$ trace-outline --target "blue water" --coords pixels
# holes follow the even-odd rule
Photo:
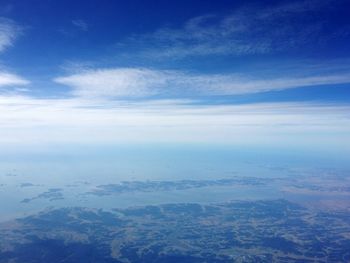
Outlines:
[[[285,197],[279,186],[273,183],[267,186],[235,187],[216,187],[184,190],[180,191],[144,193],[127,193],[116,196],[97,197],[82,195],[101,184],[114,184],[122,181],[171,180],[181,180],[186,179],[197,180],[208,179],[212,180],[236,177],[281,178],[308,174],[313,175],[321,171],[326,171],[330,169],[350,170],[345,155],[341,158],[335,154],[308,151],[279,149],[240,148],[227,146],[199,145],[149,145],[135,146],[115,145],[100,147],[69,146],[64,147],[60,146],[43,149],[25,149],[9,152],[0,151],[0,200],[4,200],[0,204],[0,221],[38,211],[53,206],[85,206],[99,208],[109,208],[162,203],[183,202],[221,202],[235,199],[272,199]],[[21,203],[22,199],[35,197],[51,188],[63,188],[64,199],[52,201],[45,199],[37,199],[27,203]],[[29,183],[34,185],[29,187],[20,187],[24,183]]]

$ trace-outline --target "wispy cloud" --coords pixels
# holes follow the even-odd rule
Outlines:
[[[180,28],[172,27],[163,27],[151,33],[140,35],[135,35],[123,42],[118,44],[122,47],[133,48],[146,56],[154,58],[160,58],[164,57],[179,58],[189,56],[220,55],[234,55],[257,54],[275,52],[301,47],[305,48],[308,44],[317,45],[327,40],[325,36],[333,37],[338,29],[330,31],[327,27],[327,22],[323,16],[318,12],[330,1],[299,1],[276,6],[265,7],[249,5],[238,9],[229,15],[223,17],[218,15],[205,15],[196,17],[189,20]]]
[[[166,84],[168,75],[166,72],[146,69],[138,68],[119,68],[115,69],[101,69],[84,71],[80,73],[64,77],[59,77],[54,80],[58,83],[70,86],[74,89],[74,94],[79,96],[88,97],[94,97],[99,96],[107,97],[130,96],[146,96],[157,93],[157,88],[164,87]]]
[[[145,97],[155,95],[159,95],[183,97],[191,97],[205,95],[230,95],[256,93],[288,89],[309,86],[332,84],[350,83],[350,74],[347,72],[342,74],[324,75],[313,74],[308,76],[294,77],[259,78],[250,76],[234,74],[203,74],[169,70],[156,70],[141,68],[113,68],[111,69],[103,69],[87,70],[71,75],[56,78],[54,81],[61,84],[67,85],[73,88],[73,94],[77,96],[88,97],[105,97],[109,98],[122,97]]]
[[[23,30],[21,26],[20,26],[12,20],[6,18],[0,17],[0,52],[2,52],[8,48],[8,47],[12,46],[17,37],[21,34]],[[0,70],[0,88],[8,86],[12,86],[25,85],[29,84],[29,81],[16,74],[8,72],[8,71],[1,69]]]
[[[87,23],[85,23],[87,22],[81,19],[76,19],[78,20],[72,20],[72,24],[80,30],[83,31],[88,31],[88,27],[89,28]]]
[[[4,51],[8,47],[12,46],[15,40],[22,31],[22,28],[13,21],[9,19],[5,18],[0,18],[0,52]]]
[[[0,88],[6,86],[10,86],[25,85],[29,84],[29,81],[15,74],[10,73],[6,72],[0,72]]]

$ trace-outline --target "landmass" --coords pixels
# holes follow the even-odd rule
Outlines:
[[[5,223],[0,225],[0,262],[160,262],[348,262],[350,258],[350,213],[336,213],[315,211],[281,199],[265,201],[237,201],[215,204],[202,204],[190,203],[137,207],[107,211],[82,208],[72,208],[50,209],[37,214]]]

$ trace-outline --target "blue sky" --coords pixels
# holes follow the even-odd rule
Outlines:
[[[340,0],[300,1],[111,1],[38,1],[0,0],[0,143],[12,148],[21,145],[147,143],[222,143],[227,144],[293,146],[316,148],[348,149],[350,145],[350,48],[350,33],[349,2]]]

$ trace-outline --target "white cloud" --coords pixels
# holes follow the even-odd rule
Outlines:
[[[0,72],[0,87],[8,86],[25,85],[29,84],[29,81],[15,74],[10,73],[6,72]]]
[[[0,96],[0,144],[3,148],[7,145],[19,145],[23,146],[31,144],[41,145],[58,143],[69,144],[94,144],[172,142],[194,142],[236,144],[251,144],[288,145],[293,144],[308,145],[316,144],[333,147],[348,147],[350,129],[349,106],[296,103],[280,103],[237,105],[197,105],[195,101],[181,100],[137,102],[121,102],[100,100],[66,99],[35,99],[23,96]]]
[[[311,86],[324,85],[330,85],[339,84],[350,83],[350,74],[345,74],[343,75],[333,75],[304,77],[288,78],[262,79],[237,78],[230,76],[222,76],[218,75],[217,77],[206,77],[202,79],[199,79],[199,84],[203,83],[203,85],[198,85],[198,89],[204,88],[204,92],[208,92],[209,94],[222,95],[255,93],[271,91],[276,91],[294,88]]]
[[[4,18],[0,18],[0,52],[4,51],[7,48],[13,45],[13,43],[18,36],[21,32],[22,30],[20,26],[19,26],[13,21],[9,19]]]
[[[346,73],[335,75],[319,75],[315,74],[308,76],[296,77],[292,78],[284,77],[270,78],[262,79],[233,74],[198,74],[186,72],[166,70],[155,70],[140,68],[117,68],[113,69],[104,69],[88,70],[68,76],[55,78],[55,82],[73,87],[73,95],[85,97],[105,97],[109,98],[122,97],[137,97],[157,95],[188,97],[203,95],[229,95],[255,93],[296,88],[306,86],[333,84],[350,83],[350,74]]]
[[[56,82],[73,87],[75,95],[86,97],[92,97],[101,96],[105,97],[130,96],[146,96],[155,93],[157,88],[165,85],[167,80],[167,75],[165,72],[138,68],[119,68],[117,69],[102,69],[83,71],[82,73],[64,77],[59,77],[55,79]]]

